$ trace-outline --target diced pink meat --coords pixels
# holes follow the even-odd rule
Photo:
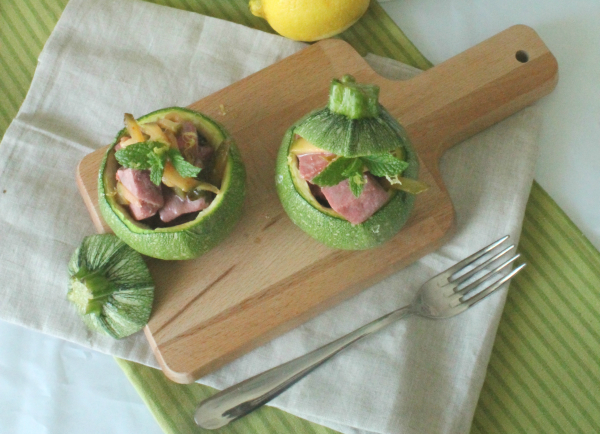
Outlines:
[[[331,208],[340,214],[353,224],[359,224],[365,221],[373,215],[388,199],[388,194],[370,174],[366,174],[367,181],[360,196],[358,198],[354,196],[349,186],[349,181],[345,180],[335,186],[321,188],[309,182],[309,185],[314,196],[318,199],[325,199]],[[335,155],[330,153],[312,153],[298,155],[299,169],[300,176],[305,180],[310,181],[324,169],[330,162],[329,157]]]
[[[131,193],[142,202],[145,202],[149,204],[156,205],[160,208],[165,203],[162,195],[161,188],[152,183],[149,171],[145,170],[139,170],[120,167],[117,172],[116,177],[123,185]]]
[[[142,220],[150,217],[156,214],[158,208],[154,205],[149,204],[144,202],[139,203],[141,204],[130,203],[129,206],[130,212],[136,221]]]
[[[335,154],[327,153],[312,153],[306,154],[298,155],[299,171],[301,177],[309,182],[311,180],[323,170],[331,161],[326,158],[332,156]]]
[[[210,203],[203,197],[197,200],[192,201],[188,198],[183,199],[178,196],[169,190],[166,194],[164,207],[159,212],[159,216],[163,222],[170,222],[181,215],[192,212],[200,211],[208,207]]]
[[[323,187],[322,191],[332,209],[340,214],[353,224],[359,224],[365,221],[373,215],[388,199],[388,194],[370,174],[366,174],[367,181],[360,196],[358,198],[354,196],[349,186],[349,182],[347,179],[332,187]]]
[[[121,182],[126,189],[140,202],[138,203],[131,203],[129,206],[132,214],[136,220],[141,220],[149,217],[155,214],[164,204],[164,199],[160,187],[153,184],[149,175],[149,171],[145,170],[137,170],[123,167],[118,169],[116,175],[116,179]]]

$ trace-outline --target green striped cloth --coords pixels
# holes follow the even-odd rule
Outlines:
[[[527,208],[519,249],[529,265],[512,283],[494,347],[486,379],[472,425],[472,433],[600,433],[600,284],[600,255],[542,188],[534,182]],[[29,88],[40,52],[68,0],[3,0],[0,4],[0,139],[17,112]],[[122,360],[116,360],[165,432],[171,434],[201,433],[192,420],[193,409],[200,400],[214,393],[214,389],[199,385],[178,385],[167,380],[160,371]],[[341,36],[363,54],[370,52],[395,59],[425,69],[431,66],[374,0],[364,18]],[[266,407],[219,431],[223,433],[331,433],[335,432],[274,408]],[[229,20],[272,33],[266,22],[249,14],[245,0],[155,0],[152,2]]]

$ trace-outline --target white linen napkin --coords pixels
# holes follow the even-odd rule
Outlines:
[[[3,138],[0,152],[0,318],[122,358],[158,367],[142,332],[118,342],[88,331],[66,299],[68,259],[83,237],[95,232],[74,181],[75,167],[84,156],[107,143],[121,127],[122,112],[130,112],[138,116],[163,107],[189,104],[304,48],[303,44],[220,20],[134,0],[71,0],[42,52],[31,88],[21,109]],[[505,293],[483,301],[478,307],[450,320],[436,321],[415,317],[406,319],[346,351],[272,402],[278,407],[346,433],[456,433],[468,431],[480,391],[504,301]],[[458,231],[447,245],[393,276],[201,380],[205,384],[223,388],[315,348],[399,306],[407,304],[423,282],[460,259],[507,233],[517,241],[532,179],[537,152],[538,114],[529,108],[448,151],[442,162],[442,174],[455,206]],[[416,72],[412,67],[369,55],[373,68],[389,78],[408,78]]]

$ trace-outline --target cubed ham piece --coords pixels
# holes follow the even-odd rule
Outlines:
[[[145,202],[135,203],[133,202],[129,204],[130,212],[134,218],[134,219],[139,221],[151,217],[157,213],[158,209],[155,205],[149,204]]]
[[[165,194],[165,202],[164,207],[159,210],[159,216],[163,222],[169,222],[184,214],[203,210],[209,206],[210,202],[203,197],[193,201],[186,197],[185,199],[179,197],[169,189]]]
[[[327,153],[312,153],[306,154],[298,155],[299,171],[301,177],[306,181],[310,181],[324,169],[331,161],[327,158],[332,156],[335,154]]]
[[[150,179],[150,172],[147,170],[139,170],[120,167],[117,172],[116,177],[122,184],[125,188],[141,201],[161,207],[164,203],[162,192],[160,186],[156,186]]]
[[[133,202],[129,205],[131,213],[136,220],[141,220],[149,217],[155,214],[164,204],[164,199],[160,187],[153,184],[149,175],[149,171],[145,170],[139,170],[127,168],[119,168],[116,174],[116,179],[121,182],[126,189],[137,199],[137,203]]]
[[[388,199],[388,194],[374,178],[369,174],[365,174],[367,181],[360,196],[356,198],[350,189],[348,180],[347,179],[332,187],[323,187],[322,192],[333,210],[337,212],[353,224],[359,224],[365,221],[373,215]]]

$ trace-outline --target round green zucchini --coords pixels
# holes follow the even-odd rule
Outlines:
[[[297,137],[301,137],[320,149],[339,156],[351,158],[391,153],[400,154],[408,164],[402,174],[403,178],[414,179],[418,177],[419,165],[417,156],[410,143],[404,129],[377,100],[379,90],[377,86],[356,84],[352,77],[346,76],[341,80],[332,80],[329,105],[310,113],[291,126],[285,134],[276,159],[276,188],[281,202],[286,212],[293,222],[313,238],[330,247],[349,250],[359,250],[373,248],[387,241],[395,235],[406,222],[413,208],[415,195],[390,188],[390,199],[367,220],[359,224],[353,224],[330,208],[322,206],[311,193],[307,182],[300,177],[296,160],[290,151]]]
[[[185,108],[173,107],[156,111],[139,118],[137,122],[141,124],[155,121],[174,111],[183,119],[192,121],[198,129],[215,149],[225,144],[229,146],[227,161],[219,192],[207,208],[199,212],[194,220],[178,225],[167,227],[152,228],[133,219],[125,208],[116,201],[116,181],[115,176],[118,166],[115,156],[115,147],[125,133],[125,129],[120,131],[106,153],[100,165],[98,184],[98,192],[99,208],[104,219],[118,237],[138,252],[156,258],[167,260],[183,260],[197,257],[207,252],[221,242],[230,234],[241,215],[245,194],[245,168],[239,151],[229,133],[219,124],[205,115]]]

